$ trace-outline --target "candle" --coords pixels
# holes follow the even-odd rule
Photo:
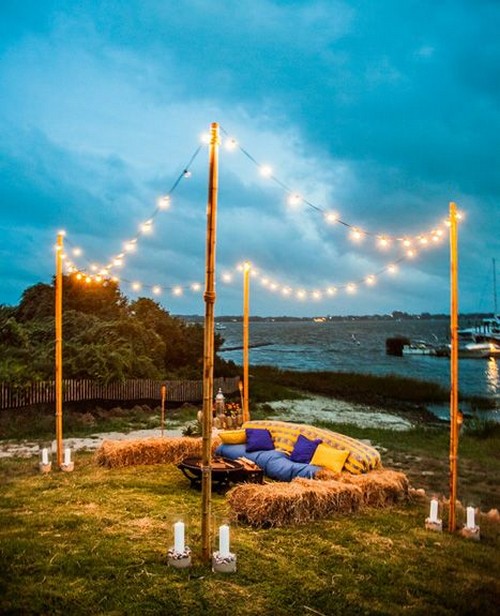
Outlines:
[[[185,548],[184,541],[184,535],[185,527],[183,522],[179,521],[174,524],[174,550],[179,553],[183,553]]]
[[[221,557],[225,557],[229,556],[230,552],[229,547],[229,525],[221,525],[219,528],[219,552]]]
[[[475,527],[475,512],[474,507],[470,506],[468,507],[467,508],[467,522],[466,526],[470,529],[474,529]]]
[[[437,522],[438,520],[438,500],[434,498],[431,500],[430,507],[430,518],[429,518],[431,522]]]
[[[42,464],[47,465],[48,465],[49,462],[48,457],[48,450],[47,448],[43,448],[42,451]]]
[[[71,452],[70,448],[66,448],[64,454],[64,464],[66,465],[70,465],[71,461]]]

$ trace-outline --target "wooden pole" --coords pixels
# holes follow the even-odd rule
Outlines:
[[[243,422],[250,421],[249,404],[249,295],[250,287],[249,283],[251,263],[245,261],[243,271],[243,354]]]
[[[63,461],[62,424],[62,321],[62,272],[63,232],[57,233],[56,256],[55,296],[55,409],[56,431],[57,459],[57,466],[61,468]]]
[[[204,336],[203,382],[202,445],[202,515],[201,524],[202,546],[202,558],[207,562],[210,558],[210,550],[211,536],[210,527],[211,505],[211,443],[212,421],[213,387],[214,345],[214,308],[215,304],[216,228],[218,177],[218,162],[219,128],[217,123],[212,123],[209,150],[209,180],[207,214],[205,291],[204,295],[205,307]]]
[[[166,386],[162,384],[161,389],[161,435],[163,438],[164,432],[164,426],[165,410],[166,390]]]
[[[458,407],[458,242],[456,205],[452,202],[450,206],[450,287],[451,291],[450,304],[450,325],[451,343],[450,366],[450,451],[449,455],[450,473],[450,499],[449,522],[449,531],[454,532],[456,528],[457,475],[458,455],[458,422],[459,418]]]

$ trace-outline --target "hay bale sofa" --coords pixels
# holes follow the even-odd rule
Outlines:
[[[271,420],[246,421],[240,430],[219,433],[222,443],[216,450],[216,454],[234,460],[243,457],[250,459],[264,470],[264,474],[270,478],[280,481],[290,481],[298,477],[311,479],[325,469],[337,473],[344,471],[353,474],[360,474],[381,468],[381,460],[379,452],[369,445],[345,435],[303,424],[295,424],[283,421]]]
[[[303,524],[337,514],[350,514],[364,507],[385,507],[408,499],[409,481],[404,473],[383,469],[379,452],[369,445],[352,438],[327,430],[307,425],[271,420],[245,422],[239,431],[220,432],[219,436],[223,442],[216,450],[216,454],[233,459],[241,457],[249,458],[264,470],[265,475],[276,481],[262,485],[250,483],[239,484],[230,490],[227,496],[231,517],[235,520],[257,527],[272,527]],[[254,439],[254,432],[259,436],[259,431],[266,435],[262,440]],[[258,449],[260,441],[267,449]]]

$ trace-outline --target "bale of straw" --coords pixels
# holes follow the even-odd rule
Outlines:
[[[191,437],[167,437],[165,438],[153,438],[134,440],[104,441],[96,453],[95,459],[98,465],[105,466],[111,468],[138,465],[165,464],[177,464],[187,457],[202,457],[202,439]],[[216,438],[212,443],[212,453],[220,443],[220,439]]]
[[[232,518],[255,527],[277,527],[295,524],[303,524],[338,513],[349,513],[358,509],[362,501],[361,490],[356,486],[334,481],[321,482],[305,479],[296,479],[291,482],[278,482],[261,485],[257,484],[240,484],[229,491],[227,496]]]
[[[363,504],[372,507],[383,507],[409,499],[409,481],[406,475],[402,472],[390,470],[375,470],[363,475],[354,475],[343,473],[339,479],[342,482],[359,487],[363,496]]]

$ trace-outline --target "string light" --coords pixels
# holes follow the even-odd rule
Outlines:
[[[301,203],[314,210],[323,214],[325,220],[330,224],[337,223],[351,230],[351,238],[356,241],[360,240],[365,236],[371,236],[376,238],[378,246],[382,248],[388,248],[392,242],[396,242],[403,243],[403,246],[408,247],[409,238],[405,235],[402,236],[363,230],[343,220],[337,215],[333,216],[325,209],[316,205],[295,191],[292,191],[285,183],[275,176],[271,166],[267,164],[264,165],[260,163],[245,149],[233,138],[231,138],[232,149],[238,148],[258,169],[261,176],[271,179],[277,184],[286,192],[288,196],[287,200],[290,205],[296,206]],[[438,243],[443,234],[441,229],[441,233],[432,232],[432,241],[434,244]],[[419,234],[416,237],[427,237],[429,233]],[[221,131],[226,135],[228,135],[224,128],[221,127]],[[457,214],[457,219],[462,219],[461,214]],[[449,221],[445,221],[445,225],[449,227]],[[428,240],[423,243],[429,243]]]
[[[297,192],[291,190],[282,182],[274,176],[272,167],[268,165],[261,165],[232,138],[228,138],[224,144],[229,150],[239,148],[258,168],[261,175],[274,181],[287,193],[289,204],[293,206],[303,204],[321,213],[325,221],[330,224],[339,224],[348,228],[352,239],[359,241],[368,236],[375,236],[378,247],[387,248],[395,241],[401,243],[406,250],[405,255],[397,262],[415,257],[417,253],[413,246],[416,242],[422,247],[438,243],[446,233],[441,226],[423,234],[398,236],[374,233],[353,225],[341,219],[338,213],[318,207]],[[140,225],[138,234],[133,238],[123,243],[123,252],[113,257],[105,267],[94,264],[90,265],[90,271],[98,274],[90,275],[78,268],[66,259],[66,268],[69,273],[76,273],[76,279],[83,280],[88,284],[93,282],[106,284],[107,279],[118,283],[118,277],[114,276],[110,279],[110,270],[114,267],[124,267],[125,254],[135,252],[138,240],[142,234],[152,233],[154,220],[160,210],[168,209],[171,204],[171,195],[182,178],[187,178],[191,176],[190,166],[199,152],[198,148],[187,166],[182,172],[169,192],[157,199],[157,207],[152,216]],[[361,282],[370,286],[374,285],[379,274],[385,271],[394,274],[398,269],[394,263],[389,265],[377,274],[370,274],[359,281],[336,286],[329,286],[322,290],[316,289],[309,291],[303,288],[297,289],[282,285],[266,276],[262,276],[256,268],[251,267],[251,275],[258,278],[262,286],[273,292],[279,292],[284,296],[294,296],[298,299],[310,298],[319,301],[326,295],[330,297],[336,295],[339,289],[344,289],[349,293],[354,293]],[[186,287],[181,286],[169,287],[143,285],[137,281],[130,283],[134,291],[144,288],[150,288],[153,294],[158,295],[170,290],[173,296],[181,296]],[[192,283],[188,288],[198,293],[201,289],[200,283]],[[232,282],[232,274],[224,273],[221,279],[227,283]],[[71,253],[75,256],[81,256],[82,250],[75,247]],[[461,213],[457,213],[457,221],[463,218]],[[448,227],[451,222],[447,219],[443,223]],[[210,139],[203,138],[203,143],[209,143]]]

